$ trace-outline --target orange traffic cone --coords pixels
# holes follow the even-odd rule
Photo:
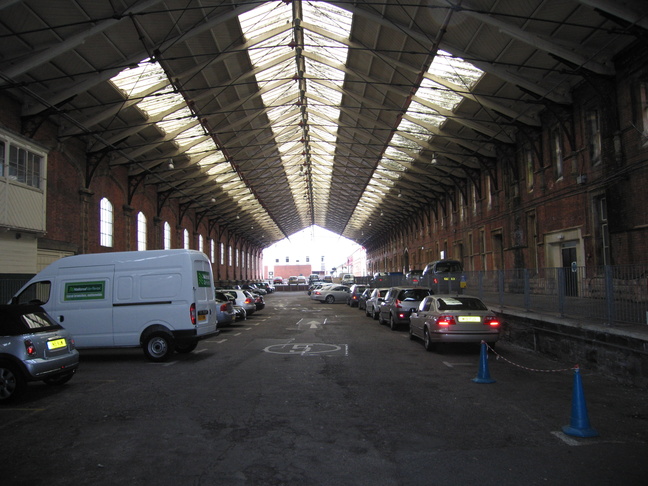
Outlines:
[[[563,432],[568,435],[580,437],[595,437],[599,435],[597,431],[593,429],[590,425],[586,404],[585,402],[581,378],[578,364],[574,369],[574,384],[572,396],[571,421],[569,426],[563,426]]]

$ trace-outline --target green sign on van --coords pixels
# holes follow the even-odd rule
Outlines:
[[[211,285],[210,275],[209,272],[205,271],[197,271],[197,276],[198,286],[201,287],[210,287]]]
[[[105,295],[105,281],[96,281],[94,282],[90,282],[66,283],[65,286],[64,300],[67,301],[92,300],[97,299],[104,299]]]

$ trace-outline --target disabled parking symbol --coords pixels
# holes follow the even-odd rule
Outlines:
[[[264,348],[264,352],[275,354],[289,355],[310,356],[328,354],[348,354],[348,349],[347,345],[341,345],[321,343],[288,343],[272,345]]]

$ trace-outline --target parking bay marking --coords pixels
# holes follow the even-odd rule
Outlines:
[[[348,344],[338,344],[340,345],[321,343],[294,343],[277,344],[269,346],[263,349],[264,352],[271,354],[293,355],[306,356],[315,356],[325,354],[343,354],[344,356],[348,356]]]
[[[324,324],[325,326],[327,318],[322,321],[316,320],[311,320],[305,321],[303,318],[296,322],[296,328],[287,328],[288,330],[292,330],[317,329],[321,328]]]
[[[445,361],[443,361],[443,364],[448,367],[450,368],[454,368],[456,366],[474,366],[474,363],[452,363]]]

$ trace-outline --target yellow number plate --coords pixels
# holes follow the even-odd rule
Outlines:
[[[481,317],[479,316],[459,316],[459,319],[458,317],[459,322],[481,322]]]
[[[66,347],[66,339],[63,338],[47,342],[47,346],[49,350],[53,350],[61,348]]]

